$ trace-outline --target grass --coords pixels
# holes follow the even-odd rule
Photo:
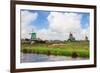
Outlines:
[[[76,52],[77,53],[79,57],[85,58],[89,58],[89,42],[66,42],[64,46],[60,47],[59,45],[55,46],[52,46],[52,44],[41,44],[37,43],[39,44],[36,43],[31,45],[31,44],[22,43],[21,46],[21,52],[26,53],[32,53],[41,54],[52,55],[67,56],[72,56],[73,52]]]

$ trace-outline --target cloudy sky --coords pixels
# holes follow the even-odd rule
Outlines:
[[[51,11],[35,10],[29,10],[21,9],[21,38],[29,38],[32,36],[28,33],[35,32],[36,32],[37,36],[36,34],[37,38],[41,38],[43,40],[66,40],[70,37],[69,36],[70,31],[76,39],[77,40],[84,40],[86,35],[89,39],[89,25],[90,19],[89,21],[90,15],[91,14],[84,12],[85,13],[80,12],[76,12],[60,11]]]

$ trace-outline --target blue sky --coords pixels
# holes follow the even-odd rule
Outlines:
[[[68,38],[68,34],[71,32],[75,32],[75,34],[74,34],[76,38],[80,40],[80,39],[84,39],[84,36],[88,36],[89,38],[89,30],[90,18],[90,14],[85,12],[76,12],[60,11],[53,11],[37,10],[31,10],[21,9],[21,19],[25,21],[21,21],[22,29],[22,37],[26,37],[24,38],[28,37],[27,33],[29,33],[33,28],[34,26],[35,33],[36,31],[38,37],[42,39],[57,39],[66,40],[64,39]],[[43,36],[40,35],[43,34]],[[51,37],[52,36],[54,37]]]

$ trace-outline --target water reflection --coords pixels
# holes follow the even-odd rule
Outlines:
[[[58,56],[50,55],[50,56],[42,54],[35,54],[31,53],[31,54],[26,53],[28,54],[21,53],[21,63],[28,62],[42,62],[55,61],[61,61],[74,60],[86,60],[86,58],[75,58],[77,59],[73,58],[64,56]]]

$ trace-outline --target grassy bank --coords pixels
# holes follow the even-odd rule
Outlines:
[[[72,56],[73,52],[76,52],[77,53],[79,57],[88,58],[89,58],[89,43],[87,42],[67,42],[63,45],[59,45],[47,44],[38,44],[40,43],[36,44],[34,44],[30,45],[32,44],[28,44],[22,43],[21,46],[21,52],[26,53],[32,53],[41,54],[52,55],[67,56]]]

